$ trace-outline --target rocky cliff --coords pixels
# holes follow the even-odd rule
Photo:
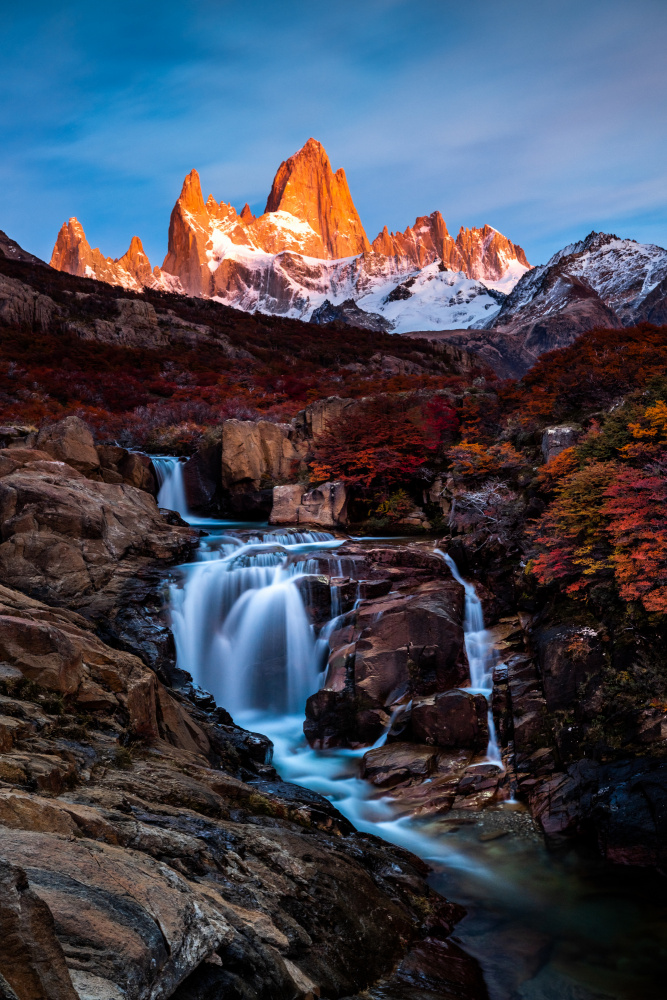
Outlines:
[[[94,278],[129,289],[138,291],[146,287],[160,287],[160,269],[152,270],[140,240],[137,236],[133,236],[128,249],[122,257],[115,259],[104,256],[98,248],[91,248],[85,236],[82,226],[76,218],[70,218],[69,223],[64,223],[58,235],[51,258],[50,265],[56,269],[80,276]]]

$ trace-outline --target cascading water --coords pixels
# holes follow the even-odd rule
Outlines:
[[[187,518],[189,514],[185,490],[183,474],[183,464],[179,458],[168,456],[153,456],[152,460],[158,479],[158,493],[157,500],[158,506],[177,511],[182,517]]]
[[[319,666],[315,636],[304,607],[298,583],[319,567],[305,558],[310,550],[341,545],[330,533],[277,531],[249,537],[243,544],[228,534],[210,538],[201,549],[198,563],[185,568],[185,585],[171,585],[172,624],[179,665],[190,672],[197,683],[210,692],[233,713],[257,710],[283,714],[301,711],[308,696],[317,689]]]
[[[464,587],[465,593],[464,616],[464,640],[470,674],[470,692],[483,694],[487,698],[489,740],[487,750],[487,756],[490,762],[502,765],[502,760],[496,734],[491,702],[493,691],[493,671],[495,663],[494,651],[491,646],[488,633],[485,629],[482,605],[473,585],[463,579],[452,557],[436,548],[435,553],[443,558],[456,581]]]

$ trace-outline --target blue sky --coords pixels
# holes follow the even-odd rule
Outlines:
[[[227,0],[92,3],[35,1],[4,6],[0,48],[0,226],[29,250],[48,259],[59,227],[72,214],[79,218],[92,245],[115,257],[125,252],[133,233],[141,237],[152,263],[161,263],[166,249],[168,218],[186,172],[197,167],[205,194],[262,211],[277,165],[313,135],[325,145],[335,169],[344,166],[355,202],[371,240],[384,225],[402,229],[420,215],[440,208],[451,230],[489,223],[525,247],[530,262],[541,263],[560,247],[597,229],[667,246],[667,2],[663,0],[502,0],[354,0],[326,4],[289,0],[280,3]]]

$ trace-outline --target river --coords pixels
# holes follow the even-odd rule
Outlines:
[[[358,828],[415,852],[432,866],[431,884],[449,899],[464,904],[468,914],[455,930],[455,940],[481,963],[491,1000],[655,1000],[666,995],[667,911],[662,880],[635,869],[617,869],[574,849],[557,855],[547,850],[521,803],[504,803],[480,813],[449,813],[441,819],[422,822],[400,813],[395,802],[358,777],[362,750],[315,751],[308,746],[302,733],[305,700],[321,683],[331,623],[317,635],[306,614],[298,584],[301,577],[317,571],[322,557],[332,559],[334,576],[342,574],[336,551],[346,539],[322,532],[300,532],[190,517],[186,508],[180,465],[173,458],[162,459],[160,505],[178,506],[183,517],[206,530],[194,562],[180,567],[171,585],[171,615],[179,665],[231,712],[237,724],[268,736],[274,742],[274,764],[281,777],[324,794]],[[471,670],[471,689],[491,695],[491,671],[479,601],[471,584],[461,579],[466,589],[466,647]],[[487,759],[501,761],[492,725]]]

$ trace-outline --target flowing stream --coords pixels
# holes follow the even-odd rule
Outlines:
[[[435,552],[443,558],[450,570],[454,579],[464,587],[465,593],[464,618],[464,640],[470,674],[469,692],[482,694],[486,697],[488,705],[488,720],[489,740],[487,750],[488,761],[502,766],[502,762],[491,705],[493,690],[493,671],[495,663],[495,656],[485,629],[482,605],[473,585],[462,578],[453,559],[447,554],[436,548]]]
[[[208,535],[202,540],[195,561],[180,568],[180,577],[171,584],[172,625],[179,664],[246,728],[267,735],[274,743],[274,764],[281,777],[323,794],[358,828],[417,853],[434,868],[430,881],[445,897],[465,904],[469,915],[456,927],[455,939],[481,963],[492,1000],[650,1000],[660,997],[667,950],[667,909],[656,881],[634,871],[619,871],[572,851],[561,858],[547,852],[526,811],[519,804],[505,803],[481,813],[452,814],[427,822],[400,815],[395,802],[358,777],[361,750],[314,751],[303,737],[304,702],[321,684],[333,621],[317,634],[307,616],[302,596],[310,575],[321,573],[322,559],[329,559],[329,576],[342,578],[347,568],[336,550],[345,541],[328,533],[275,530],[229,522],[206,521]],[[440,553],[466,591],[465,641],[473,689],[491,699],[493,663],[478,597],[446,554]],[[188,515],[180,461],[160,457],[160,506],[171,506],[194,524],[205,523]],[[501,762],[490,710],[488,760]],[[339,608],[336,584],[332,584],[332,610]]]

